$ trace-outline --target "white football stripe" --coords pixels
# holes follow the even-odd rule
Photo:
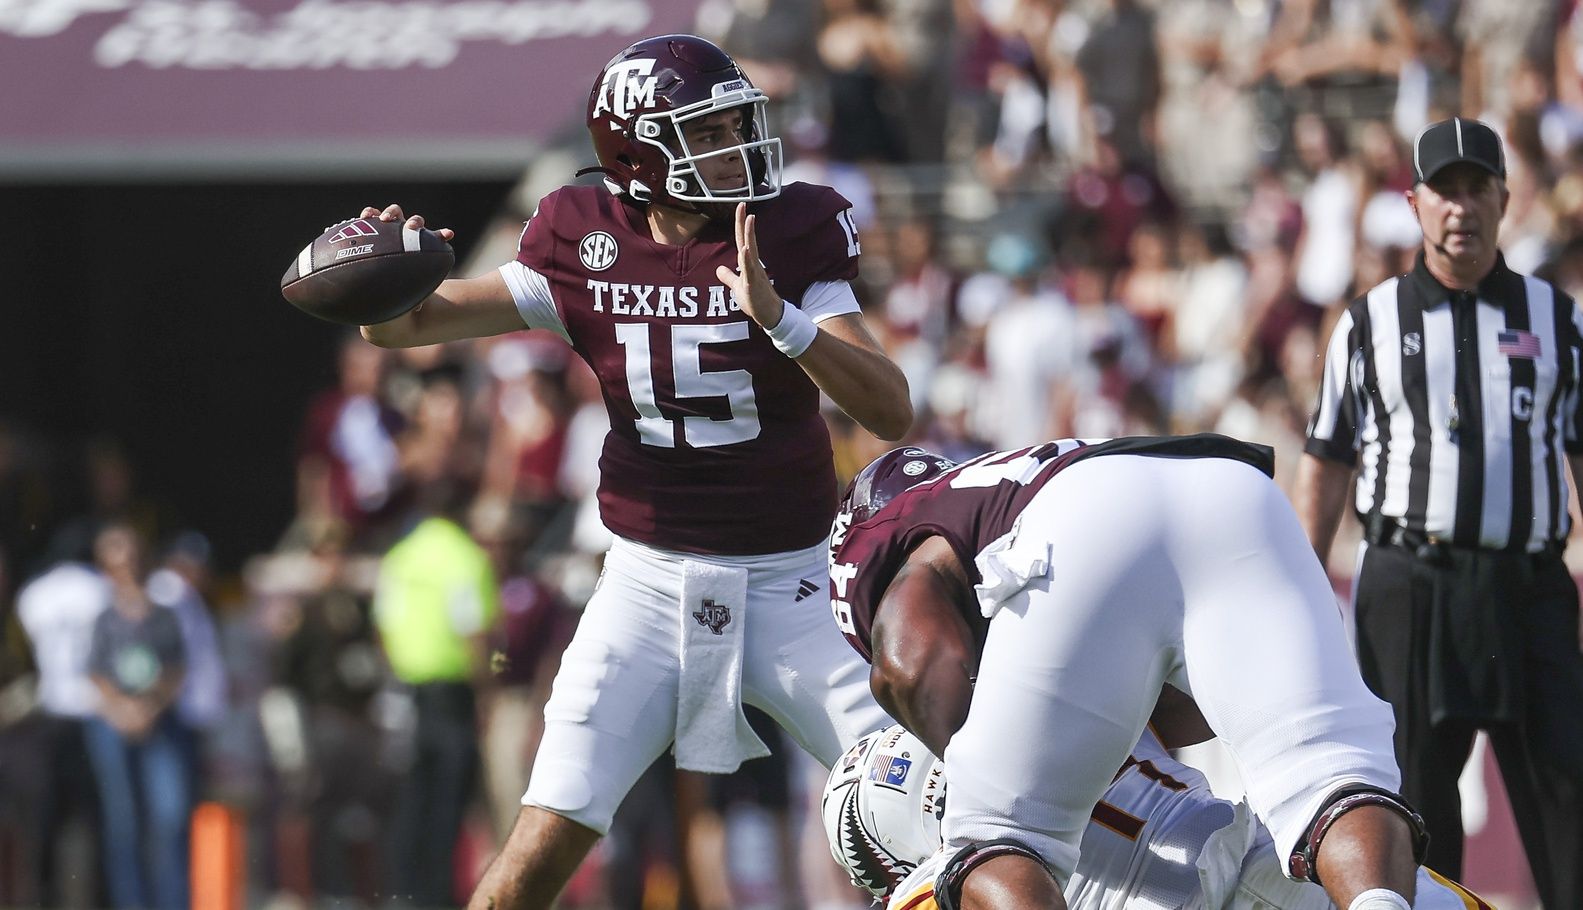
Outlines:
[[[404,226],[402,234],[404,250],[408,252],[419,251],[421,248],[421,238],[418,230]]]
[[[303,277],[310,273],[312,269],[312,250],[313,244],[310,242],[299,254],[297,260],[298,278]]]

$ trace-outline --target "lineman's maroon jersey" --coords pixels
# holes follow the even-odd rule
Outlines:
[[[951,546],[974,585],[982,580],[975,562],[978,553],[1011,531],[1023,510],[1056,474],[1079,461],[1108,454],[1132,454],[1165,457],[1218,457],[1243,461],[1270,475],[1273,471],[1273,451],[1267,447],[1212,434],[1181,437],[1131,437],[1088,443],[1077,440],[1060,440],[1021,449],[990,453],[966,462],[899,494],[865,522],[852,525],[850,513],[838,513],[830,536],[831,597],[836,620],[852,647],[871,662],[871,631],[880,601],[908,555],[929,537],[940,536]]]
[[[690,242],[676,247],[652,240],[642,210],[626,204],[601,187],[565,187],[546,196],[521,237],[518,262],[545,276],[572,345],[598,375],[611,424],[600,461],[599,501],[605,526],[619,536],[668,549],[724,555],[762,554],[806,548],[824,540],[835,508],[836,489],[829,437],[819,411],[819,390],[795,362],[777,350],[759,326],[737,306],[714,272],[723,265],[735,270],[737,258],[733,224],[712,222]],[[829,188],[793,182],[777,198],[752,205],[762,262],[782,299],[799,306],[807,289],[816,282],[850,280],[857,275],[858,243],[845,199]]]

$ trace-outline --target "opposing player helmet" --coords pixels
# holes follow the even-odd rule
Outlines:
[[[840,506],[840,514],[849,515],[851,524],[859,524],[876,514],[897,496],[909,488],[938,476],[956,465],[952,460],[917,447],[904,447],[891,450],[877,458],[858,473],[849,484]]]
[[[780,194],[781,140],[771,135],[767,121],[767,96],[752,84],[730,56],[708,40],[690,35],[665,35],[639,41],[615,56],[596,78],[588,101],[587,122],[600,167],[611,190],[640,202],[717,203],[769,199]],[[742,110],[742,127],[737,143],[703,151],[690,150],[683,126],[689,122],[735,107]],[[744,186],[734,189],[712,189],[698,174],[700,161],[740,154],[746,174]]]
[[[853,883],[878,897],[886,896],[914,868],[938,850],[942,842],[940,828],[946,789],[943,764],[913,735],[900,725],[892,725],[862,738],[832,767],[823,796],[822,816],[834,859],[847,871]]]

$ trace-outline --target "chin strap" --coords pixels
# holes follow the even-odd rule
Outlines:
[[[934,900],[940,910],[958,910],[962,887],[968,874],[983,863],[1001,856],[1016,855],[1030,859],[1048,871],[1048,866],[1041,857],[1014,839],[1001,838],[963,847],[949,860],[935,881],[933,889]]]
[[[652,193],[641,183],[634,180],[627,186],[623,186],[619,181],[620,174],[614,170],[600,165],[594,165],[579,169],[574,174],[574,179],[590,174],[602,174],[604,184],[611,194],[641,204],[646,204],[652,201]]]
[[[739,200],[725,199],[714,202],[684,201],[667,196],[659,200],[654,200],[652,191],[642,183],[635,180],[628,186],[621,186],[616,171],[598,164],[579,169],[574,174],[574,179],[590,174],[603,175],[605,187],[614,195],[628,200],[639,205],[658,203],[683,212],[704,215],[714,221],[730,222],[734,217],[735,207]]]
[[[1411,830],[1415,862],[1421,864],[1426,854],[1429,838],[1423,819],[1398,795],[1384,789],[1367,785],[1352,785],[1340,788],[1332,794],[1311,823],[1289,858],[1288,871],[1293,879],[1321,884],[1317,868],[1317,856],[1323,840],[1330,827],[1344,814],[1362,806],[1375,805],[1390,809],[1405,819]]]

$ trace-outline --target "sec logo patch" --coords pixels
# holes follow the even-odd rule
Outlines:
[[[603,271],[613,265],[618,255],[617,243],[611,234],[603,231],[595,231],[584,236],[579,245],[579,253],[582,264],[591,271]]]

